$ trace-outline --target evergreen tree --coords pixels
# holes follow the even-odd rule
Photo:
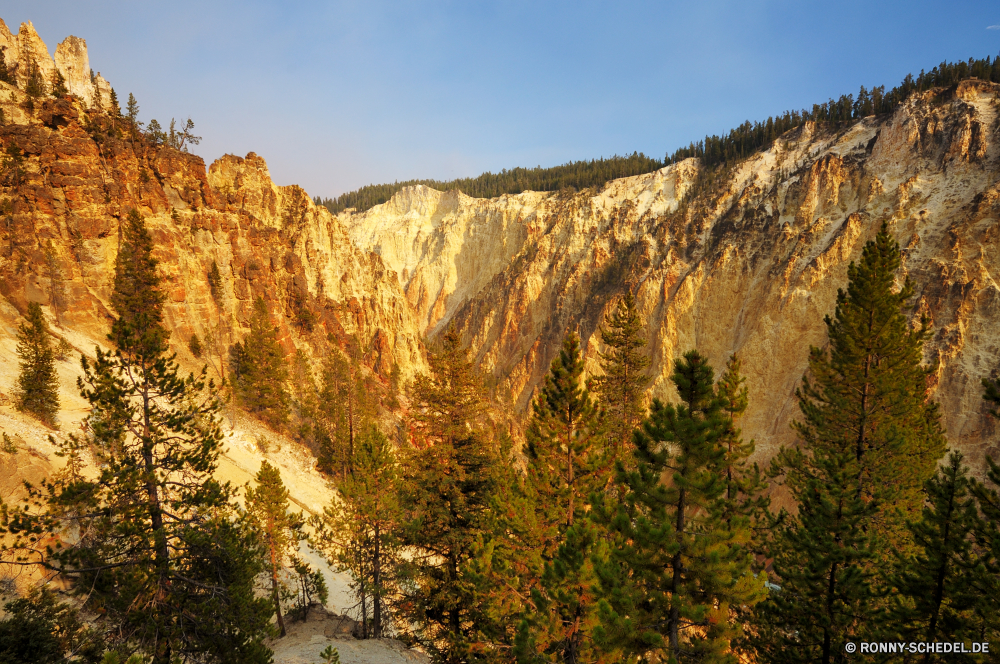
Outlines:
[[[932,369],[921,366],[924,345],[931,328],[925,316],[916,330],[910,329],[904,312],[914,290],[907,280],[899,291],[894,289],[895,275],[901,264],[899,248],[884,224],[875,240],[866,244],[860,263],[850,265],[848,290],[839,290],[835,315],[825,319],[830,341],[829,351],[813,348],[810,353],[809,370],[798,396],[803,419],[794,426],[805,448],[852,452],[858,470],[857,487],[861,500],[877,505],[866,528],[880,563],[891,564],[891,550],[907,548],[909,539],[904,522],[918,518],[922,504],[922,489],[946,449],[936,404],[928,400],[928,378]],[[888,579],[888,567],[878,577]]]
[[[208,273],[208,281],[211,295],[216,304],[221,307],[223,303],[224,291],[221,274],[217,263],[214,259]]]
[[[592,492],[603,490],[607,476],[607,455],[601,447],[603,429],[602,414],[582,382],[583,364],[577,334],[571,333],[565,337],[559,357],[554,360],[538,397],[533,405],[533,416],[528,428],[528,462],[527,481],[536,501],[539,549],[534,553],[538,557],[535,567],[542,569],[539,581],[531,590],[534,608],[526,617],[519,634],[517,652],[519,659],[526,660],[536,653],[568,662],[580,662],[590,657],[590,632],[595,622],[596,605],[595,590],[597,580],[590,560],[598,538],[594,526],[586,522]]]
[[[798,514],[793,517],[784,511],[779,519],[780,526],[769,547],[778,586],[755,608],[748,643],[760,661],[782,663],[845,662],[844,643],[871,639],[879,628],[872,583],[870,542],[864,527],[877,509],[877,504],[864,501],[860,495],[858,462],[851,451],[817,448],[809,456],[800,450],[782,450],[779,461],[786,473],[786,483],[798,505]]]
[[[985,377],[982,380],[984,391],[983,399],[993,405],[990,412],[993,417],[1000,419],[1000,377],[993,379]]]
[[[365,379],[357,352],[357,345],[353,342],[350,354],[333,349],[327,357],[323,370],[318,409],[325,435],[319,451],[318,462],[321,470],[339,475],[344,479],[351,471],[351,464],[355,454],[356,440],[375,418],[377,409],[372,395],[376,388]]]
[[[390,442],[374,425],[370,425],[359,440],[349,474],[336,484],[338,496],[325,510],[322,518],[313,521],[317,531],[317,544],[334,566],[352,575],[354,593],[360,607],[363,638],[382,638],[390,632],[391,620],[388,609],[397,592],[397,579],[401,553],[397,536],[400,520],[398,465]]]
[[[175,657],[199,657],[218,662],[268,662],[270,655],[262,640],[267,630],[267,600],[254,598],[253,587],[262,553],[254,539],[236,523],[230,506],[231,488],[213,479],[223,439],[217,416],[220,405],[204,375],[181,378],[172,356],[167,355],[167,332],[162,323],[163,296],[149,234],[142,219],[134,209],[123,223],[110,306],[116,314],[109,337],[115,348],[109,354],[97,348],[95,362],[83,359],[82,395],[91,403],[86,442],[72,435],[63,445],[62,453],[71,459],[67,469],[49,485],[49,522],[57,528],[71,526],[81,534],[65,546],[51,552],[46,565],[70,578],[89,609],[101,616],[122,641],[149,654],[155,664],[169,664]],[[99,463],[91,474],[82,473],[79,451],[86,443],[96,452]]]
[[[606,651],[621,650],[626,656],[675,662],[695,661],[736,662],[731,643],[742,631],[730,612],[736,607],[754,605],[763,595],[763,577],[755,577],[751,570],[752,557],[744,544],[748,538],[744,523],[734,519],[727,523],[725,509],[727,484],[723,473],[727,450],[721,443],[729,428],[713,385],[713,371],[702,356],[693,350],[677,360],[672,378],[680,395],[681,405],[665,405],[655,399],[649,416],[635,437],[635,467],[631,471],[619,463],[616,475],[627,490],[619,505],[602,498],[595,506],[595,518],[607,525],[613,535],[610,556],[599,568],[604,598],[600,608],[601,625],[594,636]]]
[[[741,362],[735,354],[730,356],[724,372],[716,385],[716,393],[720,403],[721,415],[727,424],[719,442],[725,450],[723,473],[726,485],[725,498],[725,509],[727,524],[740,517],[746,520],[744,524],[754,529],[762,528],[769,500],[764,494],[767,487],[767,481],[757,464],[748,462],[755,450],[755,441],[744,442],[738,424],[749,405],[748,389],[741,371]]]
[[[594,390],[604,408],[611,450],[610,462],[629,459],[633,434],[645,416],[644,388],[650,379],[643,373],[650,361],[640,353],[646,342],[641,336],[643,325],[640,319],[633,294],[629,291],[618,303],[616,310],[607,317],[604,328],[600,331],[602,340],[609,350],[599,358],[604,375],[594,379]]]
[[[19,324],[16,351],[18,356],[20,369],[15,390],[16,405],[19,410],[33,414],[49,426],[53,426],[59,409],[58,382],[55,366],[55,360],[47,325],[39,304],[32,301],[29,305],[25,322]]]
[[[450,328],[440,351],[429,354],[430,375],[417,378],[411,389],[413,446],[402,453],[401,504],[404,516],[400,529],[400,544],[412,552],[401,568],[401,597],[398,605],[399,625],[431,652],[435,660],[445,663],[477,661],[487,657],[492,646],[483,635],[491,628],[482,608],[490,590],[477,583],[471,569],[479,565],[481,553],[489,548],[492,499],[496,484],[496,455],[484,435],[481,384],[460,348],[458,334]]]
[[[33,62],[30,63],[26,79],[24,91],[28,98],[27,100],[28,110],[33,112],[35,102],[40,98],[45,95],[45,90],[43,78],[37,64]]]
[[[564,340],[558,357],[554,360],[538,397],[533,404],[533,415],[527,430],[528,478],[539,497],[539,506],[545,513],[545,519],[553,535],[553,543],[558,537],[555,533],[579,520],[588,509],[590,493],[604,486],[606,470],[606,456],[599,443],[603,427],[603,413],[593,401],[582,381],[584,363],[581,355],[579,337],[571,332]]]
[[[0,622],[0,662],[7,664],[58,664],[68,660],[88,664],[100,662],[104,644],[103,635],[80,618],[79,611],[69,605],[58,601],[55,593],[44,585],[33,590],[25,597],[6,603],[4,609],[6,615]]]
[[[277,427],[286,423],[288,417],[287,368],[285,364],[283,351],[278,340],[278,330],[273,325],[263,298],[256,298],[250,322],[250,330],[243,342],[234,345],[231,355],[231,363],[237,395],[243,406],[272,426]]]
[[[63,97],[69,94],[64,77],[60,71],[57,69],[53,71],[50,88],[52,97]]]
[[[900,250],[884,225],[875,240],[866,244],[860,263],[849,265],[849,288],[838,292],[836,315],[825,319],[830,340],[829,352],[813,347],[809,361],[810,375],[797,393],[803,420],[794,425],[803,446],[779,453],[773,472],[784,476],[799,509],[796,518],[786,516],[770,547],[780,588],[757,611],[758,631],[752,642],[765,659],[776,661],[840,661],[844,642],[877,637],[882,621],[875,618],[883,609],[896,553],[911,555],[912,536],[904,524],[918,516],[922,503],[921,487],[932,475],[945,446],[936,406],[927,400],[928,369],[922,368],[922,346],[930,330],[926,318],[916,330],[910,329],[903,311],[913,292],[909,282],[894,291],[894,276],[900,265]]]
[[[298,541],[303,538],[299,534],[302,524],[302,516],[289,512],[288,492],[281,479],[280,472],[266,461],[262,461],[261,467],[255,478],[258,486],[246,489],[246,509],[248,521],[260,539],[266,552],[266,569],[269,579],[273,605],[280,636],[286,636],[286,630],[281,610],[279,576],[285,561],[297,547]]]
[[[894,586],[897,590],[890,612],[890,620],[897,635],[904,640],[932,642],[938,641],[983,640],[982,625],[974,609],[978,605],[992,604],[994,614],[1000,606],[980,594],[975,577],[983,572],[975,544],[975,533],[981,529],[976,504],[970,489],[970,483],[960,452],[951,452],[946,464],[926,483],[928,502],[919,521],[907,524],[913,535],[916,555],[898,557]],[[948,658],[931,656],[922,660],[928,662]]]

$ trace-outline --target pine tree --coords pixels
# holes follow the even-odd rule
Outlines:
[[[491,628],[482,607],[490,589],[473,582],[470,570],[479,564],[482,552],[489,549],[492,499],[496,484],[496,455],[484,434],[482,385],[460,347],[458,334],[451,328],[445,335],[441,350],[429,354],[430,375],[417,378],[411,388],[413,446],[403,451],[400,501],[404,516],[399,531],[400,544],[413,552],[400,569],[399,625],[430,651],[437,662],[454,663],[482,659],[491,646],[483,633]]]
[[[531,590],[534,607],[519,630],[517,656],[523,660],[536,652],[568,662],[579,662],[591,656],[590,632],[595,622],[597,581],[590,558],[598,538],[596,529],[586,521],[592,492],[603,490],[606,483],[608,464],[607,455],[602,448],[603,414],[593,402],[582,381],[583,365],[577,334],[571,333],[565,337],[559,357],[554,360],[538,397],[533,405],[533,416],[527,431],[528,447],[527,481],[536,501],[539,549],[535,553],[541,572],[538,582]]]
[[[45,95],[44,83],[43,78],[37,64],[33,62],[29,65],[24,91],[28,98],[27,101],[28,110],[33,112],[35,102],[40,98]]]
[[[33,414],[49,426],[53,426],[59,409],[58,382],[55,366],[55,361],[47,324],[39,304],[32,301],[29,305],[25,322],[19,324],[16,350],[19,360],[20,371],[15,392],[16,405],[19,410]]]
[[[76,471],[60,474],[49,486],[49,524],[72,526],[81,536],[51,553],[46,565],[70,578],[88,609],[100,615],[125,643],[150,655],[154,664],[167,664],[182,653],[220,662],[267,662],[270,654],[262,642],[267,630],[267,600],[256,599],[253,590],[261,553],[257,544],[236,522],[231,506],[231,488],[213,479],[223,439],[217,416],[220,405],[204,375],[181,378],[172,356],[167,355],[167,332],[162,323],[163,295],[150,236],[141,217],[133,210],[123,222],[110,306],[116,314],[109,337],[115,349],[108,353],[97,348],[95,361],[83,360],[82,395],[91,403],[86,440],[73,436],[63,443],[62,453],[70,458],[69,469],[82,467],[79,451],[86,443],[100,462],[90,475]]]
[[[319,415],[325,430],[325,439],[321,445],[318,461],[321,470],[345,477],[351,472],[351,465],[355,452],[356,440],[376,417],[377,405],[372,397],[375,389],[363,376],[355,342],[349,354],[334,348],[325,360],[322,378],[322,386],[319,393]]]
[[[289,512],[288,492],[281,479],[280,471],[264,460],[255,478],[258,486],[246,489],[246,509],[248,521],[262,542],[266,553],[266,569],[269,579],[274,612],[281,637],[287,634],[281,610],[279,576],[285,562],[297,547],[298,541],[303,538],[299,533],[303,523],[301,515]]]
[[[857,489],[862,500],[878,505],[866,527],[881,564],[891,564],[891,550],[907,548],[909,538],[904,522],[918,518],[921,509],[923,484],[933,475],[936,464],[946,450],[937,405],[928,400],[928,378],[932,369],[921,366],[924,345],[931,328],[925,316],[916,330],[910,329],[904,312],[914,290],[907,280],[899,290],[894,289],[895,275],[901,265],[900,250],[884,225],[875,240],[866,244],[860,263],[850,265],[848,289],[838,291],[836,314],[825,319],[830,341],[829,351],[813,348],[810,353],[808,374],[798,394],[803,419],[794,426],[804,446],[809,450],[826,449],[852,452],[858,465]],[[878,577],[889,578],[887,568]]]
[[[279,427],[288,420],[288,396],[286,385],[288,374],[283,351],[278,341],[277,328],[273,326],[263,297],[254,301],[254,309],[250,322],[250,330],[243,342],[234,345],[231,355],[231,362],[236,392],[243,406],[272,426]]]
[[[604,408],[611,450],[609,457],[611,463],[630,458],[633,434],[645,416],[644,388],[650,379],[643,373],[650,361],[640,353],[646,342],[640,335],[643,325],[640,319],[633,294],[629,291],[618,303],[615,311],[608,316],[600,333],[603,342],[608,348],[606,353],[600,356],[600,363],[605,375],[595,378],[593,390]]]
[[[361,609],[363,638],[381,638],[387,634],[391,623],[388,607],[396,595],[401,552],[397,535],[401,517],[399,501],[398,466],[394,451],[388,439],[372,424],[359,439],[351,465],[351,472],[337,483],[338,498],[325,509],[322,518],[313,521],[317,531],[317,544],[332,564],[342,571],[348,571],[353,579],[352,587]]]
[[[757,464],[748,462],[755,450],[755,441],[744,442],[738,424],[749,405],[749,396],[738,357],[734,354],[730,356],[724,372],[716,385],[716,393],[720,403],[721,414],[727,426],[719,442],[725,450],[723,473],[726,485],[725,498],[725,510],[727,523],[733,523],[734,519],[744,519],[736,527],[745,526],[755,529],[762,527],[769,501],[764,492],[767,488],[767,481]]]
[[[779,461],[786,473],[786,483],[798,505],[798,514],[794,517],[783,511],[779,521],[781,525],[769,547],[778,586],[755,608],[748,643],[760,661],[780,663],[821,662],[825,664],[844,661],[844,643],[869,639],[880,626],[877,622],[870,561],[873,555],[864,526],[878,507],[860,497],[858,462],[850,451],[818,448],[810,456],[799,450],[782,450]]]
[[[618,479],[627,489],[620,504],[598,501],[594,518],[606,524],[613,535],[610,556],[599,570],[605,598],[601,605],[601,628],[594,635],[606,650],[622,650],[626,656],[672,661],[736,661],[731,642],[740,636],[740,627],[731,614],[732,607],[751,606],[762,597],[763,577],[753,576],[750,553],[744,545],[748,534],[735,523],[726,521],[725,509],[727,485],[723,472],[727,451],[721,442],[729,429],[713,384],[713,371],[702,356],[693,350],[677,360],[672,378],[680,394],[681,405],[665,405],[655,399],[649,416],[635,438],[635,467],[631,470],[618,466]]]
[[[53,71],[50,88],[52,97],[63,97],[69,94],[64,77],[60,71],[57,69]]]
[[[533,415],[527,430],[528,479],[537,493],[548,524],[554,534],[561,527],[569,527],[587,511],[591,492],[603,486],[607,471],[606,456],[599,443],[603,427],[603,413],[593,401],[582,380],[584,364],[581,356],[579,336],[571,332],[564,340],[559,356],[554,360],[538,397],[533,404]]]
[[[808,375],[797,393],[803,420],[794,424],[802,447],[780,452],[772,473],[784,476],[799,510],[795,519],[787,515],[769,547],[779,587],[757,611],[758,633],[751,641],[764,658],[779,661],[840,661],[843,642],[877,637],[888,588],[896,552],[911,555],[912,536],[904,525],[920,513],[923,485],[932,475],[945,446],[936,406],[927,400],[928,369],[922,368],[922,346],[930,331],[926,318],[916,330],[910,329],[903,311],[913,292],[909,282],[894,291],[894,276],[900,265],[900,250],[884,225],[875,240],[866,245],[860,262],[850,264],[848,289],[839,291],[835,316],[825,318],[831,345],[828,351],[811,348]]]
[[[970,489],[970,483],[961,453],[952,451],[946,463],[926,484],[927,502],[920,521],[908,523],[915,545],[916,555],[898,557],[893,586],[897,589],[889,614],[890,623],[896,636],[908,641],[982,641],[981,625],[973,609],[978,604],[992,603],[994,611],[1000,607],[980,595],[976,577],[981,573],[981,562],[975,546],[975,533],[981,529],[976,504]],[[923,661],[938,661],[935,656]]]
[[[223,303],[224,291],[221,274],[217,262],[213,260],[207,276],[211,295],[216,304],[221,307]]]

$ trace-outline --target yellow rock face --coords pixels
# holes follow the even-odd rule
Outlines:
[[[365,212],[339,215],[358,247],[376,252],[399,275],[424,330],[433,335],[453,323],[463,332],[483,370],[495,374],[524,410],[567,330],[578,330],[587,345],[588,367],[597,372],[598,326],[624,288],[634,289],[645,321],[652,376],[649,395],[671,399],[672,360],[684,351],[698,347],[718,369],[734,351],[742,357],[752,395],[743,433],[756,439],[763,458],[794,441],[789,422],[798,414],[793,392],[803,378],[809,346],[827,343],[823,317],[833,312],[837,289],[846,286],[848,265],[885,222],[904,249],[904,275],[916,284],[915,307],[931,316],[936,330],[925,359],[938,364],[933,387],[952,446],[964,450],[978,472],[985,454],[998,455],[998,435],[981,402],[980,378],[1000,367],[1000,203],[998,121],[1000,86],[970,80],[953,89],[913,98],[889,118],[872,117],[837,131],[806,125],[686,198],[697,182],[698,164],[692,159],[649,174],[610,182],[603,190],[564,194],[530,193],[484,200],[417,187],[402,191],[389,202]]]

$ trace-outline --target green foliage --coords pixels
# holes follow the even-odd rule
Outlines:
[[[857,481],[862,500],[878,506],[868,527],[872,545],[883,551],[882,560],[889,562],[891,549],[905,548],[909,539],[904,523],[919,516],[923,499],[921,491],[946,449],[937,406],[928,400],[928,380],[933,368],[922,366],[923,344],[931,332],[928,318],[922,317],[919,328],[911,330],[905,312],[913,291],[909,280],[896,292],[895,275],[901,264],[899,248],[884,225],[875,240],[866,244],[860,263],[850,265],[848,289],[838,291],[836,313],[825,319],[830,341],[829,350],[810,349],[809,367],[812,378],[804,377],[802,388],[797,392],[803,419],[794,427],[808,450],[825,449],[848,452],[854,456],[859,474]]]
[[[984,636],[997,627],[995,617],[1000,609],[997,595],[982,592],[989,586],[988,568],[995,563],[986,552],[981,552],[976,545],[976,534],[984,529],[972,494],[970,481],[960,453],[952,452],[947,461],[926,484],[928,502],[919,521],[908,523],[915,545],[915,555],[898,555],[890,616],[897,637],[907,641],[973,641],[990,640]]]
[[[865,528],[878,506],[859,497],[859,465],[852,452],[833,448],[815,448],[810,455],[797,450],[783,450],[779,458],[786,472],[786,482],[799,508],[795,518],[783,512],[780,526],[768,551],[780,587],[771,590],[766,600],[757,606],[753,614],[753,629],[748,642],[761,661],[790,663],[838,660],[845,643],[872,639],[882,627],[877,616],[871,561],[874,555]]]
[[[288,373],[283,350],[278,341],[278,329],[272,323],[266,304],[261,297],[255,301],[250,323],[250,331],[244,340],[234,345],[231,352],[231,363],[236,392],[240,402],[246,409],[274,427],[282,426],[287,422],[289,411],[289,399],[286,387]]]
[[[920,515],[924,487],[945,447],[936,406],[927,400],[928,369],[921,366],[923,343],[930,331],[926,317],[917,329],[910,329],[904,310],[913,290],[908,280],[898,291],[893,288],[900,263],[899,248],[884,225],[875,240],[866,245],[860,262],[850,264],[848,289],[839,291],[835,316],[826,318],[830,350],[810,349],[809,372],[797,394],[803,419],[793,425],[804,445],[779,453],[772,472],[783,475],[799,508],[797,517],[780,516],[785,523],[768,547],[781,588],[759,607],[755,647],[762,658],[777,661],[803,661],[811,657],[829,659],[846,641],[879,637],[885,619],[875,619],[883,609],[897,555],[914,556],[913,532],[904,525]]]
[[[194,135],[193,132],[195,125],[192,119],[188,118],[183,128],[178,129],[176,125],[176,120],[172,118],[170,123],[169,130],[163,137],[167,146],[183,151],[187,151],[187,144],[199,144],[202,138]]]
[[[28,98],[27,103],[30,111],[34,111],[34,102],[45,95],[45,88],[43,78],[36,62],[30,63],[26,79],[24,91]]]
[[[66,86],[66,82],[61,72],[57,69],[55,69],[52,75],[52,79],[50,85],[50,92],[53,97],[63,97],[68,96],[69,92]]]
[[[121,117],[121,110],[119,101],[115,90],[113,88],[111,89],[110,98],[111,114],[115,117]]]
[[[757,532],[752,546],[758,546],[765,535],[760,530],[767,526],[769,500],[766,496],[767,479],[756,464],[748,462],[755,450],[755,441],[744,442],[738,424],[749,405],[748,389],[741,371],[741,362],[735,354],[730,356],[723,374],[717,383],[716,392],[722,416],[727,424],[719,442],[726,451],[722,468],[726,484],[725,501],[725,516],[727,523],[732,523],[734,519],[744,518],[747,524]]]
[[[381,638],[389,632],[392,623],[388,608],[397,595],[401,548],[398,533],[402,516],[399,501],[399,470],[396,455],[388,439],[373,425],[369,425],[359,440],[348,473],[336,485],[338,497],[325,508],[322,517],[312,520],[316,530],[316,543],[336,569],[350,573],[352,580],[352,590],[360,610],[363,638]]]
[[[340,664],[339,653],[337,649],[329,645],[319,654],[325,664]]]
[[[49,528],[57,529],[71,524],[88,535],[48,552],[47,566],[69,578],[86,603],[124,642],[150,655],[156,664],[168,664],[177,653],[192,653],[214,662],[268,662],[271,656],[262,641],[267,631],[267,599],[254,597],[253,586],[263,556],[258,543],[236,522],[231,507],[232,490],[214,478],[223,439],[218,420],[219,402],[204,372],[181,379],[176,363],[166,353],[167,333],[162,324],[163,297],[149,234],[141,217],[133,211],[123,225],[111,304],[116,315],[109,336],[115,347],[109,354],[97,348],[95,361],[84,360],[80,389],[92,408],[86,420],[87,441],[72,436],[61,444],[61,454],[70,458],[68,469],[49,484]],[[89,445],[99,460],[92,473],[82,474],[79,450]]]
[[[11,69],[7,64],[6,59],[6,53],[7,47],[5,46],[0,47],[0,82],[7,83],[16,87],[17,84]]]
[[[128,121],[130,130],[132,134],[133,138],[135,138],[142,127],[143,123],[138,120],[138,116],[140,108],[138,103],[133,94],[129,93],[126,109],[126,114],[125,116]]]
[[[164,144],[167,140],[167,135],[163,130],[158,121],[154,118],[148,123],[145,134],[147,140],[154,148]]]
[[[279,635],[283,637],[286,633],[280,602],[281,589],[280,572],[285,562],[297,547],[298,541],[304,537],[300,533],[303,523],[301,515],[289,512],[288,492],[281,479],[279,470],[264,460],[256,476],[257,488],[247,488],[245,501],[247,520],[262,544],[265,554],[264,564],[271,587],[271,599],[279,630]]]
[[[754,123],[747,121],[723,136],[712,135],[676,150],[662,161],[637,153],[625,157],[573,162],[550,168],[516,168],[495,174],[487,172],[477,177],[450,181],[416,180],[366,186],[333,199],[315,198],[316,205],[325,205],[334,215],[351,207],[360,212],[388,201],[395,193],[408,186],[423,185],[442,191],[457,189],[472,197],[489,198],[526,191],[555,191],[566,188],[582,189],[602,186],[612,179],[647,173],[688,158],[697,158],[713,171],[740,161],[769,146],[784,133],[802,126],[807,122],[827,123],[836,126],[875,114],[890,114],[912,94],[951,85],[970,78],[1000,83],[1000,58],[988,58],[955,63],[943,62],[929,72],[922,71],[917,77],[908,74],[900,84],[886,93],[883,85],[868,90],[862,85],[857,97],[848,94],[821,104],[814,104],[811,110],[794,110]]]
[[[302,621],[307,620],[309,608],[315,605],[325,605],[329,595],[329,591],[322,573],[319,569],[313,569],[304,561],[294,556],[290,558],[291,566],[295,573],[296,591],[293,613]]]
[[[606,651],[621,651],[625,657],[678,661],[736,662],[730,643],[741,635],[741,626],[731,614],[736,608],[751,606],[762,598],[764,579],[751,573],[752,557],[745,544],[748,538],[746,521],[726,514],[727,488],[724,473],[727,451],[722,443],[730,428],[713,385],[713,372],[703,356],[692,350],[676,361],[672,379],[680,393],[681,405],[665,405],[654,399],[650,414],[635,437],[635,467],[631,471],[619,463],[616,476],[626,490],[622,501],[598,500],[593,518],[606,525],[612,534],[609,559],[598,567],[604,596],[600,609],[601,624],[594,637]]]
[[[220,306],[223,304],[223,300],[225,293],[219,268],[216,261],[214,259],[207,275],[211,295],[216,304]]]
[[[565,337],[559,356],[552,363],[544,384],[533,406],[533,415],[527,430],[528,462],[526,481],[535,500],[535,536],[541,545],[535,554],[542,567],[541,579],[531,590],[533,609],[527,614],[518,634],[517,657],[526,658],[533,652],[544,653],[545,657],[577,662],[590,648],[590,631],[595,622],[596,609],[595,590],[597,580],[590,560],[591,552],[598,539],[597,531],[586,520],[592,493],[604,490],[608,468],[607,456],[602,447],[603,424],[601,411],[592,400],[582,381],[583,365],[578,336],[572,332]]]
[[[18,188],[23,184],[26,175],[25,162],[24,156],[20,148],[12,142],[6,147],[2,164],[0,167],[0,181],[7,186]]]
[[[988,403],[993,405],[990,412],[993,417],[1000,419],[1000,377],[995,378],[983,377],[982,382],[984,389],[983,399]]]
[[[496,485],[498,459],[483,433],[483,405],[480,381],[460,348],[457,333],[450,329],[439,352],[429,354],[431,374],[417,379],[411,389],[413,446],[403,452],[401,500],[403,516],[399,542],[412,553],[401,565],[399,627],[430,651],[436,661],[447,663],[478,659],[489,646],[490,619],[483,611],[490,588],[483,587],[472,572],[490,546],[492,495]]]
[[[104,646],[103,637],[81,619],[77,610],[66,604],[58,601],[54,592],[43,586],[25,597],[5,604],[4,609],[7,615],[0,622],[0,661],[4,664],[55,664],[69,660],[83,664],[100,662]]]
[[[48,425],[53,426],[59,409],[58,378],[55,368],[55,358],[49,335],[48,327],[39,304],[32,301],[29,305],[25,322],[19,324],[16,349],[20,368],[15,390],[15,399],[18,410],[30,413]]]
[[[592,388],[605,410],[605,416],[611,450],[610,462],[630,459],[633,433],[646,414],[645,388],[650,378],[643,373],[650,362],[641,352],[646,343],[641,334],[644,326],[639,316],[633,294],[629,291],[619,301],[614,311],[609,313],[600,332],[601,338],[607,349],[599,358],[603,374],[594,379]]]
[[[315,199],[315,204],[327,207],[334,215],[350,207],[362,211],[388,201],[397,192],[406,187],[418,185],[423,185],[442,191],[457,189],[470,196],[480,198],[489,198],[526,191],[556,191],[568,188],[580,189],[601,187],[610,180],[654,171],[662,167],[664,163],[640,153],[634,153],[630,156],[572,162],[551,168],[516,168],[498,173],[485,173],[475,178],[467,178],[448,181],[422,180],[410,180],[391,184],[369,185],[355,191],[344,194],[335,199]]]
[[[12,455],[18,453],[18,447],[14,439],[12,439],[6,432],[2,432],[2,440],[0,440],[0,452]]]
[[[200,338],[196,333],[192,333],[188,342],[188,347],[193,356],[197,358],[201,357],[203,353],[203,347]]]
[[[351,473],[356,451],[356,441],[374,421],[377,413],[376,388],[363,373],[356,342],[347,353],[335,348],[331,350],[324,363],[317,406],[318,423],[322,429],[318,461],[319,468],[323,471],[345,478]]]
[[[527,430],[528,480],[538,494],[539,506],[545,513],[543,520],[552,530],[553,535],[583,517],[588,509],[590,493],[603,487],[607,468],[606,459],[600,444],[603,413],[593,401],[582,380],[583,365],[578,336],[571,332],[564,340],[559,355],[552,363],[540,393],[533,405],[533,415]]]

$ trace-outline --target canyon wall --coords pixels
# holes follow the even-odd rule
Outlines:
[[[709,183],[693,158],[646,175],[613,181],[599,191],[519,194],[486,201],[418,186],[401,191],[389,202],[362,213],[344,212],[339,217],[358,247],[378,253],[401,278],[409,303],[431,336],[453,323],[462,333],[480,367],[513,392],[518,409],[524,413],[566,330],[578,330],[586,345],[589,372],[598,372],[599,324],[626,288],[635,292],[643,320],[650,364],[650,396],[672,398],[672,362],[681,352],[697,347],[718,370],[732,352],[741,356],[752,396],[743,432],[757,440],[761,459],[795,441],[788,423],[798,414],[794,393],[806,369],[809,346],[826,344],[824,316],[833,313],[838,288],[846,286],[848,265],[885,222],[903,249],[904,275],[915,284],[914,316],[926,312],[934,323],[934,336],[925,349],[927,362],[936,364],[932,394],[939,401],[950,444],[965,451],[978,473],[985,454],[1000,454],[1000,436],[982,404],[980,378],[1000,368],[1000,119],[1000,86],[969,80],[949,90],[936,90],[913,98],[889,117],[873,117],[833,131],[808,124]]]

